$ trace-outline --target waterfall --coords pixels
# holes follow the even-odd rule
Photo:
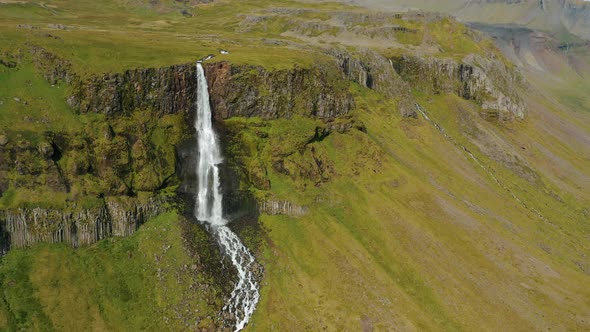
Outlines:
[[[243,245],[237,235],[225,225],[229,222],[223,218],[222,201],[222,195],[220,189],[219,171],[218,166],[222,161],[219,145],[212,124],[212,120],[207,83],[201,63],[197,63],[197,78],[198,82],[197,101],[197,115],[195,121],[195,126],[198,136],[198,161],[196,170],[198,181],[198,190],[194,213],[199,221],[205,222],[211,226],[211,230],[221,248],[222,252],[228,256],[238,272],[238,280],[232,292],[229,300],[223,309],[236,319],[235,332],[243,329],[252,315],[259,299],[258,284],[252,270],[254,258],[247,248]]]

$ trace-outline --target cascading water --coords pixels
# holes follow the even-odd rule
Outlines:
[[[198,82],[197,101],[197,115],[194,123],[198,134],[198,164],[196,169],[198,180],[198,191],[196,199],[195,214],[198,220],[208,223],[222,250],[230,258],[238,273],[238,280],[231,294],[230,298],[223,311],[229,312],[236,320],[235,331],[243,329],[252,315],[259,299],[258,284],[251,268],[254,262],[254,257],[242,243],[236,234],[226,226],[227,222],[223,217],[222,202],[222,195],[220,191],[219,171],[218,166],[222,161],[220,150],[215,133],[212,126],[211,111],[207,83],[202,65],[197,62],[197,78]]]

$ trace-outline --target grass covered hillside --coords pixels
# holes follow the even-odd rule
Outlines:
[[[140,231],[130,237],[106,240],[92,247],[75,250],[62,245],[40,245],[28,250],[14,251],[4,258],[0,270],[0,282],[2,286],[2,301],[0,305],[0,321],[3,330],[61,331],[84,330],[159,330],[163,329],[184,330],[188,326],[209,329],[215,326],[217,311],[223,306],[221,292],[209,271],[219,269],[220,258],[207,234],[175,213],[167,213],[159,216],[144,224]]]
[[[473,331],[590,330],[590,309],[590,104],[587,94],[590,72],[590,49],[582,42],[565,54],[558,37],[530,32],[517,49],[500,36],[495,40],[443,15],[420,12],[382,13],[331,2],[265,1],[61,1],[0,1],[0,255],[0,311],[0,330],[68,331],[73,330],[230,330],[232,318],[223,310],[236,275],[208,231],[191,217],[192,196],[187,194],[187,145],[193,136],[193,62],[211,53],[216,57],[205,63],[216,126],[224,153],[223,192],[232,211],[248,210],[248,216],[230,215],[230,225],[260,262],[261,297],[246,331],[390,331]]]
[[[586,324],[588,296],[584,286],[588,281],[585,241],[588,233],[588,197],[577,195],[585,190],[581,186],[568,193],[550,182],[549,178],[523,166],[536,177],[529,182],[477,150],[479,142],[469,140],[487,135],[485,144],[511,145],[518,139],[526,147],[536,144],[533,138],[547,134],[529,125],[518,125],[505,131],[483,121],[473,114],[473,106],[453,96],[428,97],[423,103],[431,115],[459,144],[463,144],[483,162],[487,172],[460,148],[422,119],[403,119],[393,112],[394,106],[368,91],[358,91],[358,116],[366,124],[367,134],[360,131],[331,134],[320,142],[313,142],[287,158],[287,162],[305,169],[304,174],[282,174],[269,167],[272,196],[309,207],[309,212],[304,217],[262,216],[261,221],[268,231],[269,241],[262,260],[268,268],[262,301],[251,323],[255,330],[288,329],[303,323],[306,328],[355,329],[367,326],[377,329],[427,330],[522,329],[526,330],[552,327],[583,328]],[[273,141],[285,146],[283,123],[248,124],[256,131],[268,130],[268,139],[258,142],[259,153],[253,157],[272,165]],[[582,169],[588,164],[558,143],[537,146],[565,154]],[[310,124],[306,136],[299,137],[305,143],[315,128]],[[232,120],[231,125],[241,126],[240,120]],[[315,163],[324,166],[317,171]]]

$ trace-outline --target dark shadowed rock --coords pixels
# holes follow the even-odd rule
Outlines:
[[[350,112],[354,106],[354,100],[348,89],[337,82],[339,78],[336,69],[318,65],[308,69],[295,67],[294,69],[269,71],[261,67],[245,66],[238,66],[225,62],[206,65],[206,74],[209,83],[211,99],[216,118],[225,119],[234,116],[243,116],[247,117],[256,116],[268,119],[283,117],[290,118],[294,113],[324,119],[333,118]]]
[[[170,67],[155,69],[156,68],[128,70],[123,73],[102,75],[93,77],[85,81],[78,83],[74,93],[67,102],[78,109],[80,113],[95,112],[109,115],[122,114],[128,114],[136,109],[148,109],[159,115],[192,111],[196,97],[196,73],[193,65],[178,65]]]
[[[337,82],[340,77],[335,67],[320,65],[308,69],[296,67],[292,69],[270,71],[263,68],[243,65],[235,65],[225,62],[204,65],[209,83],[213,111],[217,119],[224,119],[234,116],[256,116],[268,119],[283,117],[290,117],[295,113],[324,119],[336,117],[350,112],[354,106],[354,100],[347,87]],[[194,64],[187,64],[155,69],[141,69],[129,70],[121,74],[108,74],[94,77],[78,84],[73,95],[68,99],[68,103],[83,113],[90,112],[104,113],[108,115],[127,114],[136,109],[149,109],[157,115],[170,114],[181,112],[191,116],[194,112],[197,82]]]

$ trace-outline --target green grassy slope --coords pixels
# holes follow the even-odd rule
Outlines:
[[[359,131],[332,134],[322,141],[308,146],[307,150],[323,151],[323,162],[333,164],[333,177],[319,187],[307,187],[299,179],[293,180],[281,174],[270,174],[273,194],[278,198],[310,205],[310,214],[300,218],[262,216],[262,223],[268,229],[269,239],[264,259],[267,269],[267,281],[264,285],[262,301],[252,323],[253,330],[297,330],[294,326],[315,330],[326,327],[330,330],[357,330],[369,325],[378,329],[443,330],[524,330],[552,328],[574,329],[587,327],[588,292],[584,286],[590,277],[581,270],[580,262],[586,262],[587,210],[588,196],[568,197],[559,202],[537,184],[528,183],[482,155],[478,154],[528,207],[524,207],[468,157],[424,120],[401,119],[391,104],[375,94],[360,90],[358,116],[365,124],[369,135]],[[456,118],[474,106],[453,96],[443,97],[424,102],[433,117],[452,135],[477,152],[462,135]],[[273,140],[271,135],[267,144],[262,143],[259,158],[265,158]],[[559,146],[557,141],[543,142],[551,149]],[[546,220],[539,218],[532,209],[539,210]],[[479,122],[478,116],[472,113],[470,117]],[[582,170],[588,175],[587,163]]]
[[[15,69],[0,67],[0,83],[3,88],[0,92],[1,107],[3,116],[1,129],[5,131],[18,128],[19,132],[32,133],[48,130],[60,131],[65,130],[78,131],[81,126],[79,121],[68,107],[66,103],[66,89],[62,86],[52,86],[39,75],[32,66]]]
[[[213,326],[213,319],[223,303],[210,274],[204,272],[204,264],[215,264],[218,258],[214,252],[200,251],[196,257],[191,246],[198,242],[200,249],[208,248],[208,235],[174,213],[161,215],[147,222],[139,232],[128,238],[105,240],[91,247],[75,250],[62,245],[40,245],[32,249],[13,251],[3,259],[0,268],[0,323],[6,330],[67,331],[92,330],[181,330],[188,324],[205,328]]]
[[[44,4],[35,1],[20,3],[0,4],[0,28],[2,32],[0,39],[4,49],[15,49],[27,43],[45,47],[60,56],[72,61],[76,72],[83,75],[92,73],[115,72],[139,66],[160,66],[193,61],[208,54],[215,54],[221,59],[230,57],[219,54],[219,49],[230,49],[232,61],[272,67],[289,67],[296,63],[303,66],[311,60],[304,50],[266,42],[265,38],[274,37],[280,32],[280,27],[254,33],[244,34],[239,32],[239,24],[248,13],[257,12],[271,3],[265,0],[242,2],[223,1],[213,4],[202,5],[197,8],[187,7],[196,16],[191,18],[184,17],[180,12],[185,7],[179,4],[171,4],[163,8],[150,6],[148,1],[137,1],[130,4],[116,1],[99,2],[85,0],[81,1],[51,1]],[[282,5],[294,8],[298,3],[286,1]],[[64,29],[55,28],[56,23],[63,25]],[[16,28],[20,23],[28,28]],[[259,52],[262,46],[268,52]],[[336,5],[323,5],[329,9]]]

